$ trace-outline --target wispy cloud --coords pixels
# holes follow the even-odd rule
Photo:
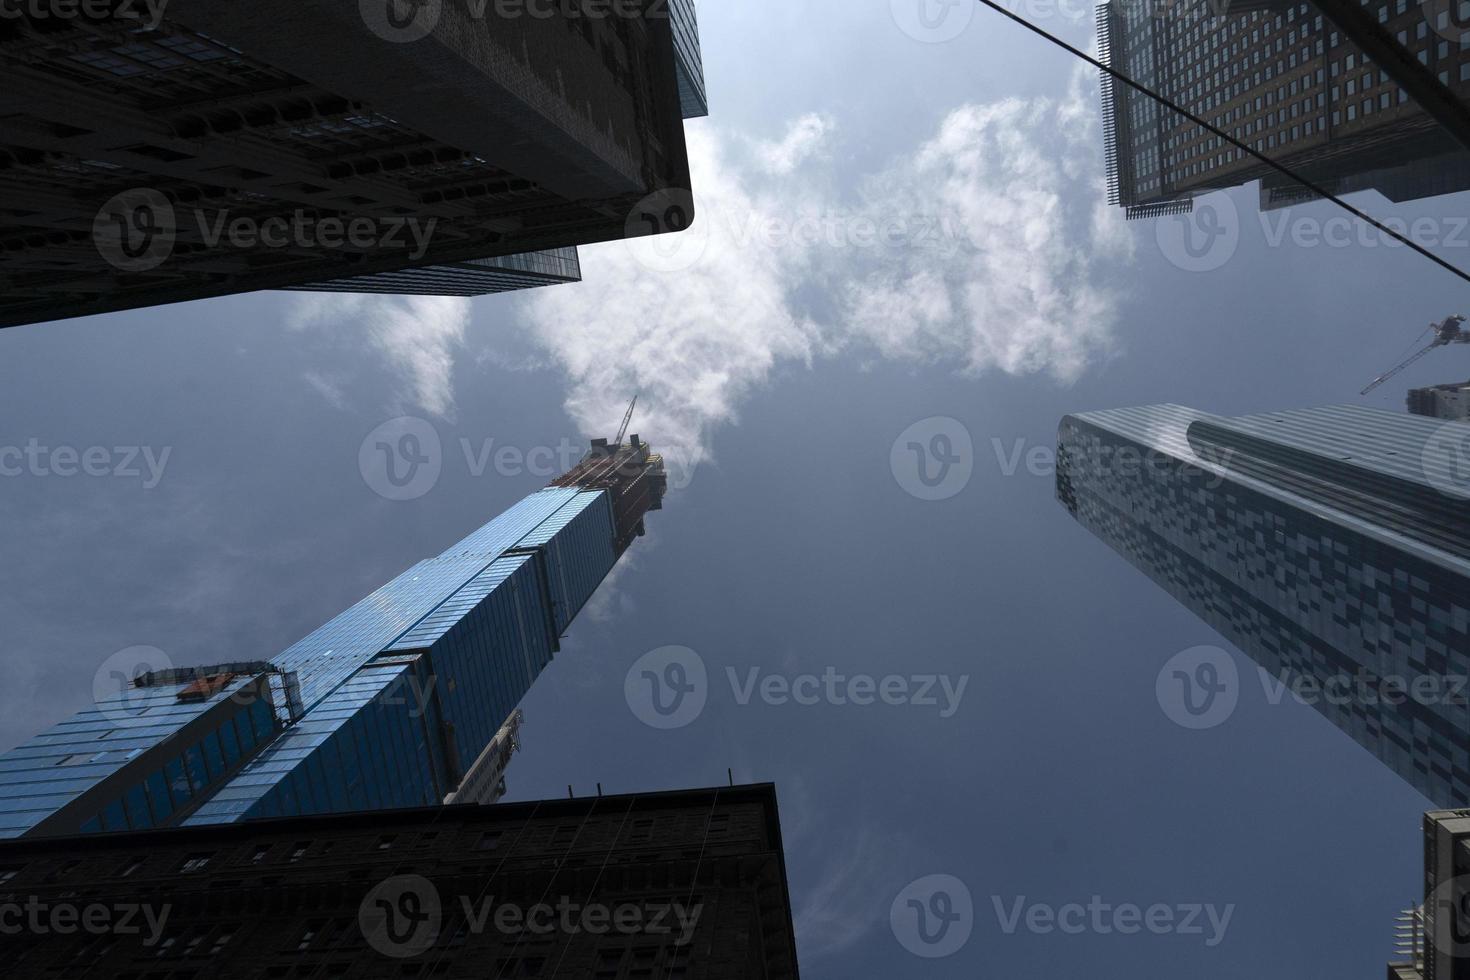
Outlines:
[[[396,393],[399,404],[413,404],[437,416],[451,417],[455,407],[452,370],[471,318],[470,302],[465,298],[416,296],[392,297],[361,294],[310,293],[295,298],[287,324],[297,329],[325,326],[345,326],[361,332],[401,376],[402,384]],[[329,393],[309,377],[307,381],[324,394]]]
[[[831,118],[821,114],[812,113],[803,116],[794,122],[780,141],[759,141],[755,147],[756,157],[762,169],[773,175],[788,175],[820,149],[835,126]]]
[[[799,956],[803,962],[814,962],[847,948],[859,940],[886,928],[888,904],[910,875],[909,862],[912,848],[902,834],[873,821],[867,813],[861,811],[841,829],[806,816],[821,810],[813,799],[813,789],[803,777],[798,776],[784,780],[781,789],[784,836],[788,853],[806,855],[800,865],[814,865],[814,871],[803,869],[803,879],[793,885],[793,894],[800,897],[792,913],[800,943]]]

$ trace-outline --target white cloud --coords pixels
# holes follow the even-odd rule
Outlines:
[[[773,175],[788,175],[817,151],[836,125],[829,117],[811,112],[792,123],[783,139],[775,142],[765,141],[757,143],[755,147],[756,158],[762,169]]]
[[[862,181],[852,203],[796,169],[778,181],[755,179],[732,161],[732,140],[704,127],[690,132],[690,151],[698,214],[689,242],[689,266],[672,272],[640,265],[640,245],[616,243],[583,249],[584,282],[521,295],[522,317],[535,340],[567,374],[567,409],[588,434],[611,432],[631,394],[638,391],[641,434],[676,453],[708,453],[708,431],[735,418],[740,403],[783,360],[807,361],[843,350],[871,350],[886,358],[952,366],[966,373],[1044,374],[1067,384],[1111,350],[1118,305],[1110,283],[1132,247],[1119,216],[1101,208],[1100,143],[1083,84],[1074,84],[1066,99],[1015,100],[958,107],[911,156]],[[811,155],[831,129],[803,118],[781,144]],[[805,314],[797,296],[814,290],[833,306],[830,321]]]
[[[583,247],[583,282],[528,291],[508,299],[538,363],[548,363],[565,374],[567,410],[586,435],[611,435],[633,393],[640,395],[635,429],[674,459],[708,458],[709,431],[737,419],[740,405],[780,362],[806,363],[843,351],[868,351],[885,358],[952,367],[964,373],[1041,374],[1067,384],[1111,351],[1118,302],[1111,284],[1131,253],[1131,238],[1103,198],[1094,87],[1078,73],[1063,99],[1015,99],[959,106],[945,117],[931,137],[844,196],[825,177],[830,168],[813,166],[835,131],[830,119],[812,114],[795,120],[783,140],[754,146],[715,127],[691,127],[688,136],[698,215],[693,228],[677,236]],[[361,318],[376,346],[403,371],[408,396],[441,416],[453,410],[451,369],[470,315],[464,300],[303,296],[293,319],[301,324]]]
[[[288,316],[288,324],[295,330],[324,325],[345,324],[349,330],[364,331],[369,341],[402,377],[402,384],[397,394],[400,404],[410,402],[431,413],[444,417],[452,416],[454,408],[452,373],[456,354],[462,346],[470,318],[470,303],[465,298],[417,296],[393,297],[362,294],[312,293],[297,297]]]

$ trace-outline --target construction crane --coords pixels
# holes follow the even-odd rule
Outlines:
[[[1431,323],[1426,332],[1434,331],[1435,336],[1431,343],[1377,378],[1359,393],[1366,395],[1436,348],[1457,343],[1470,343],[1470,332],[1461,328],[1466,319],[1464,315],[1451,315],[1438,325]]]
[[[627,431],[637,402],[637,395],[635,394],[624,416],[616,437],[613,441],[612,446],[620,446]]]

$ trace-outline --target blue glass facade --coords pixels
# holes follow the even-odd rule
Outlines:
[[[674,39],[679,93],[683,117],[687,119],[708,116],[708,106],[696,12],[694,0],[671,0],[670,8]]]
[[[268,662],[207,667],[185,676],[161,673],[0,756],[0,836],[118,830],[438,803],[451,793],[552,657],[562,632],[612,568],[620,552],[613,503],[615,488],[562,486],[535,492],[437,557],[414,566]]]
[[[1174,404],[1074,414],[1062,420],[1058,437],[1057,496],[1076,520],[1155,581],[1274,678],[1315,691],[1348,691],[1348,695],[1311,698],[1318,711],[1438,805],[1470,805],[1470,709],[1463,683],[1470,675],[1470,520],[1465,515],[1467,485],[1454,448],[1470,438],[1470,426],[1349,405],[1224,419]]]

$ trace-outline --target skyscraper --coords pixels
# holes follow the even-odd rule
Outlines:
[[[1461,805],[1470,799],[1470,572],[1470,474],[1463,451],[1470,426],[1362,407],[1346,406],[1225,418],[1173,404],[1068,415],[1059,426],[1056,495],[1074,517],[1282,683],[1310,682],[1314,707],[1438,805]]]
[[[0,165],[9,218],[0,237],[0,326],[249,291],[370,276],[416,266],[453,264],[667,231],[642,213],[647,197],[690,192],[672,18],[664,0],[509,5],[385,0],[264,0],[246,5],[199,0],[156,4],[83,4],[76,18],[46,17],[27,8],[0,20],[0,91],[10,93]]]
[[[441,265],[415,267],[287,288],[310,291],[473,296],[580,281],[580,266],[576,248],[571,247],[527,254],[485,258]],[[680,109],[685,120],[709,115],[698,28],[695,0],[671,0],[668,9],[671,22]]]
[[[676,55],[676,64],[681,110],[685,119],[707,116],[709,113],[695,0],[671,0],[670,9]]]
[[[478,800],[493,798],[505,753],[485,752],[495,738],[514,738],[501,729],[558,647],[558,638],[643,527],[645,513],[660,508],[666,482],[662,460],[635,436],[619,447],[597,440],[582,461],[547,488],[529,496],[437,557],[420,562],[287,650],[265,660],[224,662],[222,658],[154,670],[126,680],[117,693],[0,757],[0,836],[67,834],[230,822],[263,817],[437,804],[461,791]]]
[[[1308,4],[1257,2],[1224,5],[1205,0],[1179,4],[1109,3],[1097,8],[1099,45],[1106,63],[1241,141],[1336,193],[1375,188],[1395,202],[1470,188],[1470,157],[1391,79]],[[1103,109],[1109,202],[1126,207],[1130,218],[1189,212],[1194,196],[1260,179],[1263,210],[1310,198],[1305,189],[1141,93],[1103,77]],[[1419,2],[1384,0],[1374,4],[1383,27],[1461,99],[1470,99],[1470,44],[1447,26],[1436,29]]]
[[[759,784],[693,790],[290,818],[74,838],[31,838],[0,842],[0,902],[13,911],[5,923],[6,970],[10,978],[196,976],[252,978],[284,976],[550,978],[557,980],[796,980],[799,973],[775,787]],[[109,928],[75,931],[47,927],[55,910],[110,911]]]
[[[576,247],[559,249],[397,270],[287,288],[298,291],[371,293],[406,295],[475,296],[581,281],[579,256]]]

